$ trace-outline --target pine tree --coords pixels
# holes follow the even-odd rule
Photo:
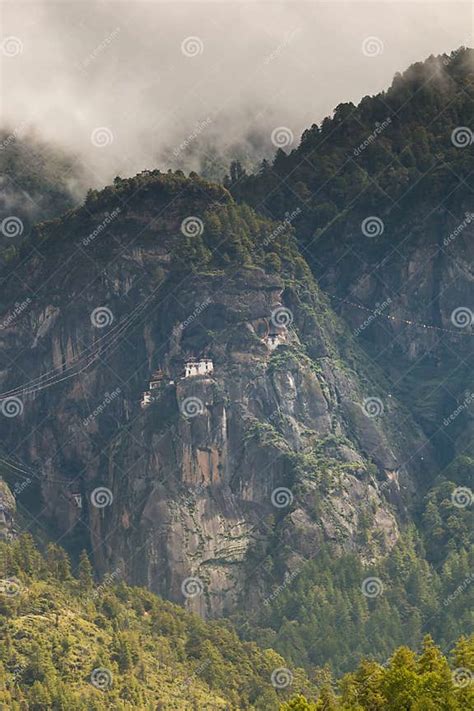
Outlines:
[[[303,695],[297,695],[291,699],[287,702],[280,705],[280,711],[319,711],[320,706],[308,701]]]
[[[79,585],[82,592],[86,592],[90,590],[93,586],[93,569],[86,551],[84,549],[80,555],[78,570]]]
[[[48,570],[52,576],[62,581],[68,580],[72,577],[69,557],[63,548],[55,544],[48,544],[46,551],[46,558]]]

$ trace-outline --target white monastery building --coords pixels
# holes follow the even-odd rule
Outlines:
[[[193,359],[186,361],[185,366],[185,370],[184,377],[186,378],[198,375],[206,375],[212,373],[214,368],[212,359],[207,358],[202,359],[198,360]]]

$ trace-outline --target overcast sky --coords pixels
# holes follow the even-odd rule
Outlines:
[[[326,116],[341,101],[354,101],[388,87],[396,71],[403,71],[410,63],[472,43],[472,5],[466,2],[325,2],[248,2],[112,1],[64,0],[60,1],[2,2],[2,67],[1,80],[2,114],[12,130],[34,125],[44,136],[80,153],[91,169],[91,182],[108,180],[116,174],[127,175],[144,168],[166,167],[184,160],[183,140],[190,146],[206,143],[232,153],[238,147],[251,154],[271,146],[272,130],[282,126],[294,133],[296,147],[301,130]]]

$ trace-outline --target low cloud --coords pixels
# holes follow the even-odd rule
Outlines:
[[[294,144],[285,147],[286,152],[297,145],[303,129],[327,116],[340,101],[357,101],[388,86],[395,72],[402,71],[411,63],[467,43],[466,30],[471,25],[470,3],[258,2],[100,2],[15,1],[2,3],[4,42],[2,92],[5,126],[12,133],[19,126],[32,127],[41,137],[75,153],[86,166],[88,184],[100,185],[118,175],[130,175],[142,169],[177,167],[200,170],[214,175],[223,174],[231,157],[239,157],[249,168],[276,151],[270,137],[276,127],[286,127],[295,137]],[[378,39],[376,54],[365,51],[367,37]],[[101,146],[94,137],[106,137]]]

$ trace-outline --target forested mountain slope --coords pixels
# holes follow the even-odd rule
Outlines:
[[[280,693],[272,683],[272,673],[285,665],[284,660],[272,650],[262,651],[254,644],[240,642],[235,632],[224,623],[205,623],[198,617],[160,599],[145,589],[127,587],[121,580],[123,571],[116,570],[98,586],[93,584],[91,567],[86,555],[82,556],[74,577],[66,553],[58,546],[50,545],[43,558],[29,537],[24,537],[11,544],[0,543],[2,567],[9,576],[2,583],[0,602],[0,626],[4,642],[0,655],[0,706],[8,710],[55,711],[143,710],[194,709],[276,709],[281,699],[290,696],[290,689]],[[315,690],[302,670],[293,669],[293,689],[313,694]]]
[[[267,593],[267,585],[309,557],[327,540],[339,551],[357,551],[363,560],[375,560],[393,547],[419,481],[427,481],[435,465],[429,445],[409,416],[394,400],[385,418],[377,418],[377,394],[384,381],[351,343],[299,254],[292,232],[257,216],[249,207],[236,205],[226,190],[199,179],[155,173],[117,182],[99,194],[90,193],[84,206],[57,221],[40,226],[4,279],[13,300],[21,298],[26,280],[34,293],[31,304],[2,331],[2,345],[10,363],[2,372],[2,391],[15,416],[0,420],[3,442],[22,461],[19,471],[11,460],[10,484],[22,473],[31,479],[18,501],[73,548],[92,547],[95,567],[102,572],[123,562],[130,581],[146,585],[177,601],[182,600],[181,581],[191,575],[203,580],[203,595],[187,602],[206,615],[234,610],[241,596],[253,596],[258,607]],[[184,378],[186,362],[205,356],[213,365],[212,373]],[[144,408],[139,402],[157,368],[161,371],[152,403]],[[109,506],[97,505],[93,492],[103,486],[111,492]],[[370,501],[370,510],[361,510],[360,501]],[[261,568],[269,552],[274,562]],[[197,231],[186,229],[189,219]]]
[[[78,157],[48,143],[26,129],[23,123],[19,126],[0,129],[0,210],[2,217],[0,224],[0,263],[11,261],[18,250],[20,242],[29,235],[33,225],[37,222],[59,216],[74,205],[78,204],[85,193],[85,187],[92,174],[86,178],[86,170]]]
[[[407,648],[399,648],[384,666],[367,659],[339,681],[332,679],[328,669],[319,669],[311,682],[303,671],[286,662],[272,650],[263,650],[251,643],[242,643],[228,623],[206,622],[143,589],[126,586],[121,580],[122,571],[116,570],[98,585],[93,585],[91,565],[84,553],[73,576],[67,555],[59,546],[49,545],[43,557],[27,535],[11,544],[0,543],[0,561],[9,578],[2,580],[0,603],[0,628],[4,642],[0,652],[0,705],[12,711],[98,711],[109,709],[116,711],[170,711],[174,709],[241,709],[295,711],[327,710],[372,711],[406,708],[415,710],[464,711],[473,704],[472,669],[474,665],[473,640],[462,638],[443,656],[429,637],[425,639],[419,656]]]
[[[457,455],[472,454],[473,429],[469,395],[474,390],[472,360],[472,302],[474,290],[473,153],[474,91],[474,50],[465,48],[417,63],[395,78],[389,90],[362,100],[357,106],[345,102],[336,107],[333,116],[305,131],[297,148],[278,151],[272,164],[264,163],[258,174],[245,176],[235,165],[227,183],[234,195],[270,217],[280,219],[290,214],[304,256],[308,259],[321,287],[332,295],[334,304],[348,322],[355,340],[363,345],[372,359],[389,373],[395,391],[415,414],[446,464]],[[443,421],[462,404],[460,416],[446,426]]]
[[[335,116],[306,132],[298,149],[286,156],[282,151],[255,176],[246,176],[234,165],[228,189],[193,175],[147,171],[88,194],[84,204],[56,219],[36,225],[1,267],[0,459],[2,535],[13,542],[20,531],[32,531],[39,541],[60,540],[75,560],[86,548],[98,578],[119,569],[127,584],[140,585],[207,618],[231,616],[241,635],[281,652],[289,664],[310,668],[328,663],[339,674],[370,654],[382,662],[402,643],[419,647],[427,631],[444,647],[472,627],[472,379],[472,225],[454,226],[470,207],[472,98],[471,52],[466,50],[414,66],[383,95],[336,108]]]

